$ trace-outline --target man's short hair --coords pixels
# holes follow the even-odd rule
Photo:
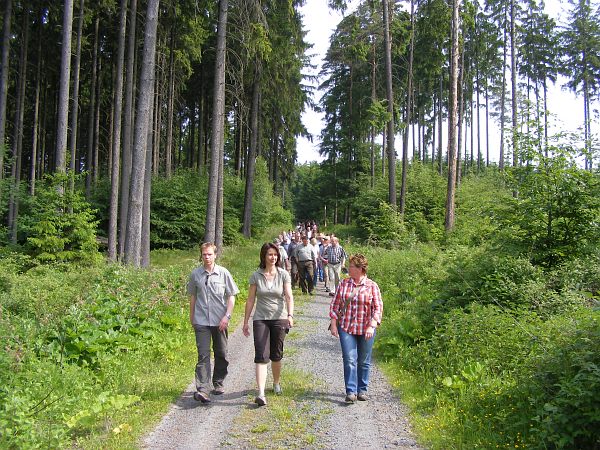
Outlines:
[[[212,249],[215,253],[217,252],[217,248],[215,244],[211,242],[205,242],[200,245],[200,248],[201,252],[208,248],[212,248]]]

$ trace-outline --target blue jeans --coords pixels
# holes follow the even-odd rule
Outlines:
[[[345,332],[338,325],[338,330],[342,352],[343,360],[345,389],[347,394],[366,393],[368,388],[371,364],[371,356],[375,335],[370,339],[365,339],[364,335],[353,335]]]

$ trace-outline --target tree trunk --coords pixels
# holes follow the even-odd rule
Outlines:
[[[171,178],[172,172],[173,139],[174,98],[174,88],[175,84],[174,75],[174,45],[175,35],[174,24],[171,27],[171,33],[169,51],[169,74],[167,100],[167,118],[166,141],[166,145],[165,154],[166,158],[165,165],[165,175],[167,179]]]
[[[488,167],[490,163],[490,144],[489,139],[490,135],[489,130],[489,89],[488,84],[486,79],[485,93],[486,111],[486,121],[485,125],[486,129],[486,167]]]
[[[218,183],[217,198],[217,203],[215,227],[215,240],[214,242],[217,248],[219,257],[222,253],[224,239],[223,232],[224,216],[223,209],[224,207],[223,198],[224,158],[224,147],[220,146],[219,165]]]
[[[139,95],[135,120],[135,128],[129,205],[124,258],[125,263],[138,267],[141,263],[141,246],[142,218],[144,199],[144,191],[148,136],[151,120],[152,104],[154,97],[156,38],[157,34],[159,0],[149,0],[147,8],[139,88]]]
[[[376,44],[376,36],[374,32],[371,36],[372,45],[371,46],[371,57],[372,55],[371,64],[371,101],[373,105],[377,101],[376,78],[377,59]],[[370,131],[370,166],[371,188],[374,188],[375,184],[375,136],[377,131],[372,124]],[[375,12],[373,9],[373,4],[371,4],[371,15],[373,16]]]
[[[459,94],[458,103],[458,115],[457,142],[456,173],[456,183],[459,187],[461,180],[461,157],[462,135],[462,131],[464,120],[464,82],[464,51],[463,54],[459,55],[460,63],[458,85]]]
[[[511,59],[512,107],[512,149],[513,153],[512,158],[513,159],[512,163],[513,167],[517,166],[518,159],[517,138],[517,107],[518,109],[517,100],[517,79],[516,56],[516,21],[515,0],[511,0],[510,5],[511,11],[510,9],[511,45]]]
[[[477,160],[478,168],[477,166],[478,172],[481,170],[482,162],[482,157],[483,155],[481,147],[481,128],[480,105],[480,76],[478,67],[476,67],[476,103],[477,125],[477,136],[478,162]]]
[[[394,137],[395,131],[393,114],[394,112],[394,100],[392,82],[391,42],[390,35],[389,0],[382,0],[384,28],[385,61],[386,81],[386,87],[387,109],[390,115],[390,119],[387,124],[387,142],[388,164],[388,177],[389,201],[390,205],[397,206],[396,185],[396,157],[394,145]],[[401,200],[400,210],[402,214],[404,210],[404,195],[406,187],[405,179],[406,171],[403,171],[402,177]]]
[[[6,0],[5,4],[3,30],[2,45],[0,87],[0,180],[4,178],[4,158],[6,146],[5,138],[8,83],[9,63],[11,26],[12,6],[12,0]],[[1,199],[1,189],[0,191],[0,201]]]
[[[156,129],[153,145],[153,174],[158,176],[160,169],[160,147],[162,136],[162,120],[164,83],[164,75],[165,71],[163,69],[165,56],[162,53],[158,55],[158,66],[157,79],[155,84],[156,86],[156,92],[155,99],[156,103],[155,120],[155,131]]]
[[[121,7],[119,19],[119,27],[117,47],[117,53],[115,77],[115,90],[114,95],[112,139],[111,182],[111,190],[109,210],[108,251],[108,259],[114,262],[117,258],[117,227],[120,173],[121,126],[123,91],[123,71],[125,47],[126,18],[127,8],[127,0],[121,0]]]
[[[93,165],[94,131],[95,115],[96,88],[97,78],[98,50],[99,28],[99,18],[97,15],[94,20],[94,39],[92,59],[92,68],[88,117],[88,132],[87,153],[85,166],[86,168],[86,197],[88,200],[91,196],[92,187]]]
[[[100,57],[98,60],[97,74],[96,107],[94,129],[93,164],[92,163],[93,170],[92,183],[95,188],[98,182],[100,170],[99,163],[100,128],[101,97],[102,83],[102,60]],[[110,129],[112,129],[112,122]],[[109,149],[112,147],[106,147]]]
[[[225,69],[226,35],[228,4],[228,0],[219,0],[219,13],[217,37],[216,57],[214,83],[211,147],[211,159],[207,206],[206,220],[204,242],[215,242],[216,231],[219,173],[221,149],[224,143],[224,120],[225,86]]]
[[[438,130],[439,128],[438,137],[438,151],[437,155],[438,167],[438,174],[442,175],[443,172],[442,167],[442,157],[443,135],[442,129],[443,125],[443,75],[440,75],[439,91],[439,95],[438,102],[439,100],[438,117]]]
[[[458,83],[459,40],[459,14],[460,0],[453,0],[452,34],[450,74],[450,93],[448,124],[448,179],[445,222],[445,228],[448,233],[454,228],[455,218],[456,165],[457,123],[457,105]]]
[[[29,15],[26,9],[23,14],[22,33],[22,43],[19,61],[19,75],[17,87],[17,93],[14,129],[13,156],[11,175],[12,175],[12,186],[9,203],[9,219],[10,239],[12,244],[16,244],[17,240],[19,200],[21,175],[24,122],[25,97],[27,77],[29,28]]]
[[[260,89],[261,84],[259,67],[256,68],[253,86],[252,104],[250,121],[251,133],[251,138],[248,157],[248,161],[246,177],[242,233],[247,238],[251,237],[252,213],[252,207],[254,183],[256,166],[256,158],[258,142],[258,117],[260,113]]]
[[[499,169],[502,170],[504,169],[504,162],[505,158],[504,143],[505,116],[506,110],[506,71],[507,49],[507,34],[506,27],[504,27],[503,57],[502,82],[502,88],[500,104],[500,142]]]
[[[60,75],[58,105],[58,115],[56,139],[56,143],[55,170],[60,173],[66,173],[66,158],[69,104],[69,90],[71,59],[71,41],[73,14],[73,0],[64,0],[64,7],[61,54]]]
[[[70,161],[70,192],[73,193],[75,188],[76,160],[77,156],[77,140],[78,128],[79,106],[79,87],[81,56],[81,45],[84,10],[84,0],[80,0],[79,7],[79,16],[77,28],[76,43],[76,51],[73,72],[74,73],[73,86],[71,124]]]
[[[130,0],[129,11],[129,20],[127,44],[127,53],[124,92],[123,127],[122,140],[123,138],[122,153],[122,161],[120,187],[120,198],[118,228],[119,235],[118,239],[119,253],[120,257],[123,256],[126,237],[129,195],[129,189],[132,167],[132,144],[134,108],[134,66],[136,54],[136,29],[137,7],[137,0]]]
[[[201,87],[200,90],[199,106],[198,141],[198,162],[197,166],[199,175],[204,175],[205,171],[205,133],[205,116],[206,112],[205,103],[205,91],[203,87]],[[201,77],[201,82],[203,81],[203,77]]]
[[[414,0],[411,0],[411,27],[410,40],[407,82],[407,97],[404,134],[403,133],[403,140],[402,167],[402,179],[400,205],[399,212],[404,215],[406,200],[406,190],[408,166],[408,141],[410,126],[412,119],[411,115],[413,99],[412,96],[413,91],[412,87],[413,81],[414,38],[414,34],[415,22],[414,18],[415,14],[414,7]]]
[[[154,134],[154,108],[156,96],[153,91],[153,95],[150,103],[149,120],[147,148],[145,162],[145,171],[143,193],[142,222],[141,243],[141,267],[149,267],[151,262],[150,257],[150,248],[151,244],[150,240],[151,228],[151,193],[152,171],[153,151],[152,153]]]
[[[42,54],[42,27],[38,25],[38,36],[37,59],[36,80],[33,123],[32,140],[32,151],[30,165],[30,178],[29,193],[31,196],[35,196],[36,178],[36,174],[38,154],[40,127],[39,113],[40,107],[40,95],[42,79],[42,63],[43,59]]]

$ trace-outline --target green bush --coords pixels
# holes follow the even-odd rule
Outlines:
[[[152,185],[151,208],[151,248],[190,248],[199,242],[204,234],[204,229],[206,214],[207,178],[198,176],[194,171],[179,171],[169,179],[158,177],[154,177]]]
[[[467,248],[456,253],[455,263],[450,268],[448,276],[439,286],[439,300],[437,307],[446,310],[456,307],[468,307],[471,303],[491,304],[513,312],[523,310],[534,311],[543,316],[554,314],[582,303],[583,298],[580,294],[555,291],[541,268],[534,266],[528,259],[509,256],[497,255],[495,251],[481,248],[476,250]]]
[[[582,448],[594,449],[600,447],[600,409],[598,405],[600,393],[600,313],[582,309],[576,313],[565,316],[558,316],[548,323],[543,345],[528,362],[530,375],[520,380],[520,385],[533,410],[531,414],[531,442],[539,448]],[[522,371],[526,375],[529,371]]]
[[[78,191],[70,192],[69,187],[70,179],[68,175],[58,174],[46,177],[45,184],[38,187],[36,195],[33,199],[29,214],[22,217],[22,221],[27,232],[27,240],[29,252],[35,259],[42,263],[57,262],[75,262],[81,264],[94,264],[99,262],[102,258],[98,251],[98,244],[96,238],[96,231],[97,223],[94,212]],[[64,193],[58,192],[60,187]]]
[[[113,419],[139,401],[149,401],[148,396],[156,387],[148,383],[160,374],[148,374],[148,366],[163,371],[182,364],[182,354],[192,347],[192,336],[188,332],[187,301],[182,294],[190,266],[142,271],[116,266],[98,266],[90,268],[39,266],[19,275],[19,261],[7,262],[6,266],[12,266],[14,282],[0,294],[0,333],[3,337],[3,345],[0,351],[0,448],[61,448],[73,446],[77,437],[105,433],[116,425]]]
[[[362,223],[368,233],[367,243],[371,245],[377,245],[382,247],[391,248],[407,247],[415,243],[416,239],[414,235],[407,230],[401,217],[396,208],[384,202],[380,202],[377,212],[371,217],[362,218]]]
[[[547,157],[537,154],[534,162],[526,166],[515,168],[507,172],[508,183],[518,195],[511,203],[511,207],[506,210],[502,218],[503,231],[498,237],[503,241],[508,242],[515,246],[523,256],[531,259],[534,264],[546,267],[554,267],[566,261],[594,252],[600,236],[600,179],[598,175],[578,167],[578,151],[568,147],[554,147],[550,149],[551,156]]]

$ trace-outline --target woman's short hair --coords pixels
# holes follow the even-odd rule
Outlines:
[[[272,243],[266,243],[261,247],[260,254],[260,262],[259,266],[262,270],[266,268],[266,258],[268,250],[271,249],[275,250],[277,256],[277,260],[275,264],[278,267],[282,267],[282,264],[278,246]]]
[[[368,261],[366,257],[364,255],[360,254],[354,254],[349,257],[349,264],[351,264],[356,267],[361,269],[364,275],[365,274],[366,274],[368,267]]]

